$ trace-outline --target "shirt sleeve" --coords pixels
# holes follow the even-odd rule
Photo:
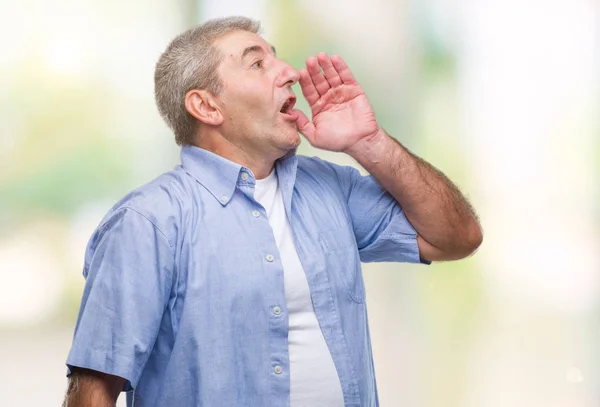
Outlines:
[[[417,240],[417,233],[406,217],[401,207],[393,197],[371,176],[362,176],[359,171],[351,167],[339,167],[338,174],[342,185],[346,188],[348,205],[360,256],[361,262],[405,262],[430,264],[420,258]]]
[[[172,249],[168,239],[149,219],[132,209],[120,209],[109,216],[108,220],[95,232],[88,246],[84,270],[86,281],[72,346],[67,359],[68,376],[72,367],[81,367],[121,377],[127,380],[125,391],[135,388],[154,345],[159,330],[162,317],[170,296],[174,258]]]

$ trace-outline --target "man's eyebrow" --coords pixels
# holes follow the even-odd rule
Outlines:
[[[254,52],[261,53],[265,53],[264,49],[259,45],[251,45],[253,46],[246,47],[243,51],[241,55],[241,59],[243,59],[250,53]],[[275,47],[271,46],[271,49],[274,55],[276,54],[275,49]]]
[[[264,51],[262,47],[258,45],[255,45],[247,47],[243,50],[241,57],[243,59],[250,53],[256,52],[259,53],[264,53]]]

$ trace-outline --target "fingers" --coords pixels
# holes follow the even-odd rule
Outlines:
[[[324,95],[331,87],[324,75],[320,67],[316,58],[311,56],[306,61],[306,66],[311,79],[314,86],[320,95]]]
[[[315,104],[320,97],[320,95],[313,83],[309,73],[306,69],[301,69],[299,73],[300,73],[299,81],[303,95],[307,101],[311,106]]]
[[[310,143],[313,144],[314,138],[314,134],[315,130],[314,125],[302,111],[298,109],[293,109],[293,113],[297,115],[297,119],[296,123],[298,131],[307,138]]]
[[[325,52],[321,52],[317,55],[317,59],[323,71],[324,76],[327,81],[332,88],[338,86],[342,84],[342,80],[339,74],[333,65],[331,60]]]
[[[356,85],[357,82],[352,73],[348,67],[345,61],[338,55],[334,55],[331,57],[331,61],[340,78],[343,83],[349,85]]]
[[[299,82],[304,96],[311,106],[315,104],[319,99],[323,95],[333,88],[343,85],[356,85],[357,82],[344,60],[338,55],[333,55],[330,57],[324,52],[319,52],[316,58],[312,56],[306,59],[306,69],[300,70],[300,75]]]

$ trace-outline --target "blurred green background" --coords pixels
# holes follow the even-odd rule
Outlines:
[[[210,17],[242,14],[262,20],[265,37],[277,47],[278,55],[300,69],[306,57],[321,51],[343,55],[369,96],[382,126],[412,151],[434,164],[459,185],[478,211],[486,234],[482,248],[470,259],[427,267],[401,264],[370,264],[363,267],[381,406],[456,407],[596,407],[600,399],[600,3],[586,0],[479,1],[241,0],[108,1],[30,0],[18,3],[1,0],[0,23],[0,341],[0,406],[60,405],[66,387],[65,364],[84,282],[81,272],[86,241],[106,211],[127,192],[179,164],[179,150],[171,133],[158,115],[153,101],[153,71],[156,60],[175,35]],[[342,164],[357,165],[344,155],[315,150],[304,140],[299,153],[318,156]],[[298,105],[308,113],[304,100]]]

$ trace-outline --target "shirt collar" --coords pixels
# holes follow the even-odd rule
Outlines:
[[[183,169],[201,184],[224,206],[230,201],[234,193],[242,166],[209,151],[195,146],[187,145],[182,147],[181,154],[181,160]],[[249,175],[252,172],[248,171]]]
[[[234,194],[240,174],[242,170],[252,176],[252,172],[248,169],[207,150],[195,146],[187,145],[182,147],[181,154],[182,167],[188,174],[194,178],[202,185],[224,206],[228,204]],[[292,150],[276,162],[276,166],[280,183],[283,179],[285,185],[293,187],[296,173],[297,161],[296,150]]]

